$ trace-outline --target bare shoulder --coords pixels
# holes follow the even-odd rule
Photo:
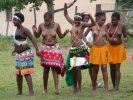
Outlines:
[[[39,24],[39,27],[45,26],[44,25],[43,21],[42,23]]]
[[[30,31],[27,27],[23,27],[23,30],[21,30],[25,33],[30,32]]]
[[[123,28],[127,27],[123,24],[121,23],[120,23],[120,26]]]
[[[103,28],[106,29],[107,27],[107,25],[103,25]]]
[[[95,30],[96,29],[96,25],[92,27],[92,30]]]
[[[55,26],[60,26],[59,23],[55,22],[54,23]]]
[[[55,28],[59,28],[60,26],[60,24],[55,22],[54,21],[54,26]]]
[[[108,29],[110,27],[111,23],[107,23],[106,26]]]

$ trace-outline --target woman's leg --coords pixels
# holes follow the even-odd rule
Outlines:
[[[107,65],[105,64],[101,66],[102,74],[103,74],[104,86],[105,91],[108,91],[108,78]]]
[[[82,76],[81,71],[81,67],[77,67],[77,81],[78,91],[81,92],[81,86]]]
[[[18,88],[18,92],[17,95],[22,95],[22,88],[23,76],[21,75],[16,75],[16,79]]]
[[[77,80],[78,82],[77,73],[77,68],[75,66],[73,69],[74,81],[74,93],[77,93],[78,91],[78,87]]]
[[[44,93],[47,94],[47,88],[48,80],[49,72],[50,68],[43,67],[43,83],[44,89]]]
[[[93,91],[97,90],[96,89],[97,81],[97,77],[99,69],[99,65],[93,65],[92,76],[92,81]]]
[[[91,63],[90,67],[91,65],[91,68],[89,68],[89,73],[91,81],[91,83],[93,78],[91,77],[93,77],[92,74],[93,66]]]
[[[119,90],[119,85],[121,76],[120,67],[121,64],[119,63],[115,65],[116,70],[115,68],[116,71],[115,76],[115,90]]]
[[[54,80],[55,92],[55,94],[58,95],[59,94],[58,85],[58,74],[57,69],[53,68],[52,67],[52,71]]]
[[[116,72],[115,68],[116,70],[115,64],[110,64],[110,73],[113,86],[114,89],[115,87],[115,81]]]
[[[26,95],[30,96],[34,95],[33,86],[32,79],[30,74],[25,74],[27,75],[24,75],[26,79],[29,90],[29,93]]]

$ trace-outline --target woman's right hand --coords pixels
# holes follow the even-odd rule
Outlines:
[[[65,3],[64,6],[65,9],[67,9],[67,3]]]
[[[35,32],[37,31],[37,28],[34,24],[32,27],[32,31]]]
[[[88,42],[85,44],[90,48],[92,48],[92,44]]]
[[[39,50],[38,51],[37,49],[36,54],[39,58],[40,56],[41,55]]]

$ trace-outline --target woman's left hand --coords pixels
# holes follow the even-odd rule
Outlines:
[[[126,36],[123,40],[125,41],[123,42],[127,42],[128,40],[128,38]]]
[[[40,56],[40,51],[38,50],[37,49],[36,54],[39,58]]]
[[[67,34],[71,31],[68,29],[67,30],[66,29],[64,33]]]

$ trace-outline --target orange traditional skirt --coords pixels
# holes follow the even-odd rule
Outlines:
[[[93,46],[90,50],[90,63],[93,64],[99,65],[103,64],[107,64],[111,62],[112,60],[111,54],[109,52],[107,45],[101,46],[97,46],[93,45]]]
[[[114,64],[124,62],[122,61],[126,60],[126,52],[123,44],[119,44],[121,45],[108,45],[109,51],[112,57],[113,58],[111,63],[109,64]]]

